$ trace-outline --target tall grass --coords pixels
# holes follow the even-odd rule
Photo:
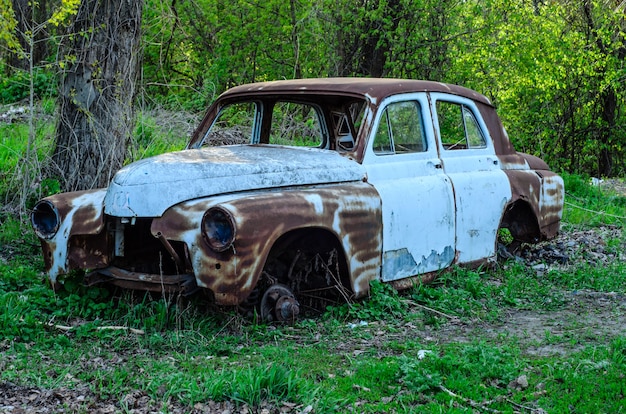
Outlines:
[[[567,194],[565,201],[564,215],[563,219],[566,224],[577,226],[583,225],[588,226],[611,225],[623,226],[626,222],[626,217],[624,213],[626,210],[626,193],[618,192],[606,185],[601,185],[601,183],[592,184],[592,178],[568,173],[562,173],[565,183],[565,187]],[[626,188],[625,184],[622,188]]]

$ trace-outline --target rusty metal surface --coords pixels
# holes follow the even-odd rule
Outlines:
[[[490,105],[489,100],[483,95],[477,92],[460,86],[431,81],[402,79],[368,78],[319,78],[317,79],[300,79],[262,82],[238,86],[223,93],[221,98],[231,98],[253,93],[258,96],[269,95],[290,95],[295,96],[309,94],[332,95],[348,95],[356,97],[366,97],[376,104],[386,97],[402,93],[417,92],[440,92],[463,96],[482,103]]]
[[[168,293],[177,292],[187,295],[194,293],[197,289],[195,278],[192,274],[164,275],[142,273],[129,271],[115,267],[108,267],[88,273],[85,277],[85,282],[87,286],[92,286],[101,283],[110,283],[124,288],[133,289],[138,289],[147,291]]]
[[[551,171],[547,171],[523,170],[517,169],[515,170],[505,170],[510,182],[512,191],[512,200],[510,204],[513,205],[517,202],[522,202],[532,210],[533,214],[532,218],[537,220],[538,230],[540,234],[537,235],[538,239],[549,239],[555,237],[558,231],[563,208],[564,194],[564,186],[562,178]],[[529,227],[534,223],[527,223]]]
[[[542,191],[539,206],[540,215],[539,222],[543,239],[551,239],[557,235],[560,225],[560,221],[562,217],[564,198],[564,183],[562,178],[555,173],[543,170],[539,172],[542,178]]]
[[[51,281],[54,286],[58,276],[86,264],[103,261],[108,252],[97,247],[105,247],[101,244],[80,247],[80,242],[70,243],[70,239],[74,236],[96,235],[102,231],[104,226],[103,203],[105,191],[101,189],[79,192],[73,192],[54,195],[43,199],[53,204],[57,208],[60,220],[59,228],[55,236],[48,240],[41,239],[44,253],[45,263]]]
[[[364,295],[369,290],[369,282],[379,276],[381,256],[381,211],[380,200],[374,188],[366,183],[357,182],[308,189],[276,191],[271,193],[249,193],[236,196],[202,199],[183,203],[170,209],[160,218],[153,221],[152,234],[162,233],[169,240],[183,240],[188,245],[192,263],[199,286],[208,288],[214,293],[217,303],[227,305],[237,304],[244,300],[254,288],[272,246],[277,239],[288,232],[303,228],[315,228],[328,229],[338,239],[348,261],[350,284],[356,297]],[[214,252],[207,245],[198,231],[203,214],[209,207],[218,205],[231,212],[236,221],[238,237],[231,249],[223,252]]]

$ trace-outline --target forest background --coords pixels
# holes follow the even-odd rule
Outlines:
[[[104,97],[104,90],[118,90],[126,99],[108,108],[109,120],[122,118],[132,127],[109,133],[113,141],[88,153],[119,145],[122,151],[116,162],[102,158],[101,164],[119,165],[133,159],[133,141],[145,140],[146,128],[136,128],[136,114],[159,109],[200,114],[219,93],[232,86],[247,82],[308,77],[355,76],[418,78],[463,85],[485,94],[498,109],[516,149],[542,157],[556,170],[601,177],[625,175],[626,100],[626,0],[603,0],[281,0],[167,0],[0,0],[0,104],[30,103],[31,115],[37,102],[48,102],[60,119],[81,115],[98,118],[97,110],[78,105],[68,116],[67,107],[79,100],[86,85],[95,85]],[[17,172],[20,179],[2,190],[8,194],[24,194],[24,185],[35,192],[103,186],[95,180],[77,185],[65,181],[49,186],[63,175],[37,158],[36,168]],[[43,134],[50,143],[44,145],[44,155],[58,151],[52,159],[63,162],[58,150],[64,134],[78,133],[79,126],[68,126],[57,120],[54,130],[39,127],[33,114],[22,166],[41,153],[41,141],[35,136]],[[119,66],[116,73],[105,67],[104,59],[121,59],[128,54],[126,68],[137,75],[125,80]],[[17,202],[23,208],[32,194],[20,197]],[[133,107],[131,113],[114,108]],[[180,137],[180,149],[187,137]],[[140,31],[130,26],[140,23]],[[1,172],[6,180],[11,172]]]

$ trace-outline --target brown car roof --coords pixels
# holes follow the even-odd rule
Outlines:
[[[470,89],[455,85],[431,81],[383,78],[313,78],[307,79],[285,80],[262,82],[241,85],[224,92],[221,97],[233,98],[240,95],[246,95],[252,93],[261,94],[304,93],[353,95],[351,96],[366,97],[376,103],[389,96],[402,93],[419,92],[444,92],[466,97],[491,106],[490,101],[483,95]]]

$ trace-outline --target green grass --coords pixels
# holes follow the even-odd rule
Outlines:
[[[626,221],[626,217],[624,213],[626,210],[626,194],[622,194],[599,186],[590,185],[591,180],[589,177],[576,175],[565,173],[561,173],[564,179],[567,195],[563,218],[566,224],[578,226],[582,225],[592,227],[603,225],[614,225],[623,226]]]
[[[130,154],[128,158],[128,162],[172,151],[183,150],[191,135],[192,130],[199,121],[198,117],[187,115],[184,113],[162,113],[166,115],[161,115],[154,111],[145,111],[137,115],[137,122],[135,130],[135,138],[130,148]]]
[[[558,309],[562,302],[556,291],[583,289],[624,292],[623,265],[599,269],[581,268],[569,273],[550,272],[541,278],[519,265],[491,271],[459,270],[443,275],[435,285],[421,286],[400,294],[381,284],[374,284],[370,300],[334,309],[318,320],[304,320],[293,326],[250,325],[234,314],[207,312],[200,303],[176,304],[164,300],[126,294],[114,298],[103,290],[86,290],[76,284],[65,284],[71,291],[51,292],[40,272],[41,264],[32,251],[21,253],[0,267],[1,350],[0,380],[52,389],[87,385],[97,396],[119,400],[136,390],[143,390],[158,404],[172,398],[189,406],[209,400],[230,401],[257,407],[262,401],[314,406],[317,412],[441,412],[468,412],[477,407],[506,412],[516,411],[521,406],[561,413],[573,405],[582,412],[623,412],[623,402],[609,395],[623,395],[622,379],[626,361],[626,338],[619,336],[605,343],[601,341],[565,355],[535,356],[526,354],[524,345],[513,337],[477,337],[467,342],[439,341],[411,335],[413,325],[417,333],[428,327],[436,332],[450,324],[445,317],[431,315],[417,304],[457,318],[465,324],[507,320],[503,312],[518,308]],[[515,390],[507,385],[524,374],[529,387]],[[542,340],[547,344],[568,341],[564,336],[549,334]],[[113,326],[142,329],[143,334],[124,329],[100,329]]]
[[[400,294],[383,283],[373,283],[370,297],[354,304],[331,308],[318,319],[300,321],[293,326],[256,325],[227,310],[215,309],[201,299],[186,301],[100,288],[87,289],[80,285],[80,273],[66,279],[64,288],[56,293],[48,286],[37,242],[28,225],[6,212],[0,214],[0,381],[47,389],[87,389],[101,400],[111,400],[119,412],[131,411],[124,398],[139,389],[151,399],[154,408],[168,413],[168,403],[175,401],[189,411],[196,405],[212,401],[231,401],[257,408],[268,402],[277,408],[290,403],[298,413],[311,404],[315,412],[407,413],[412,412],[530,412],[541,408],[547,412],[625,412],[626,335],[618,331],[599,335],[581,319],[600,310],[581,307],[576,314],[564,313],[573,294],[580,292],[626,295],[626,264],[618,262],[600,266],[592,263],[538,273],[524,264],[508,262],[491,269],[457,269],[443,273],[432,285],[420,285]],[[565,174],[567,201],[586,208],[565,207],[565,227],[585,228],[608,225],[622,228],[626,209],[623,196],[588,184],[588,178]],[[146,119],[143,126],[142,157],[178,146],[177,132],[164,139],[156,120]],[[6,127],[0,151],[0,172],[18,164],[15,156],[23,153],[23,126]],[[540,333],[502,330],[526,312],[554,317],[553,323]],[[605,241],[606,251],[623,252],[626,238],[622,235]],[[610,310],[618,320],[625,310],[617,305]],[[527,386],[511,386],[521,378],[526,378]],[[6,191],[6,175],[0,182],[0,187]],[[611,214],[596,214],[586,210],[604,211]]]

